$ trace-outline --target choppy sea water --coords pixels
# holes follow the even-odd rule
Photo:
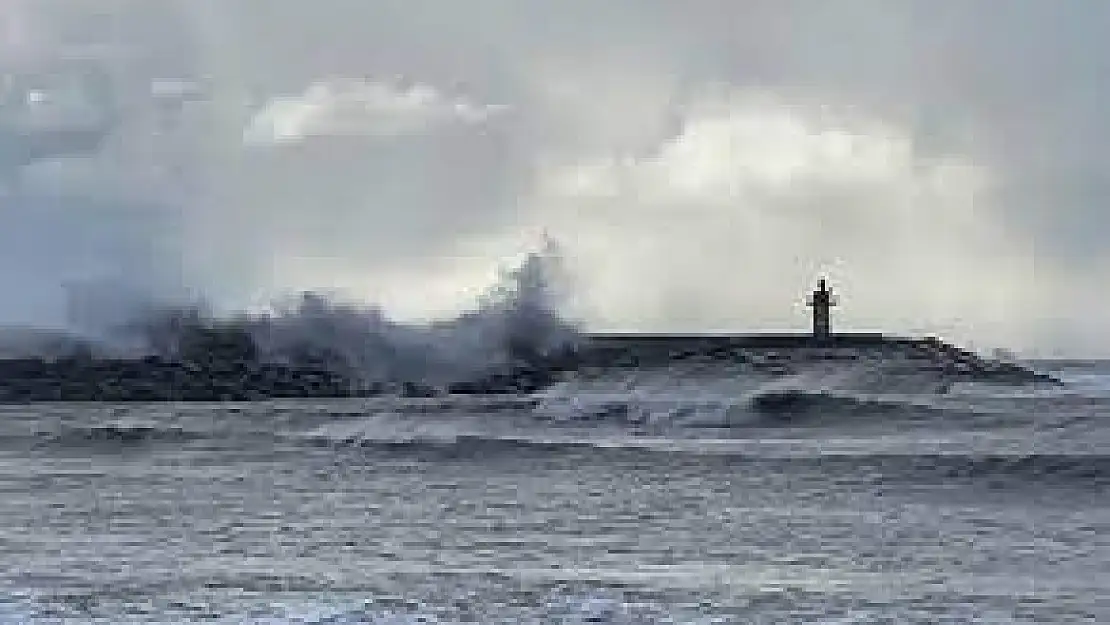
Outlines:
[[[1034,391],[963,386],[944,396],[909,388],[860,390],[811,378],[767,381],[648,374],[569,383],[532,398],[446,398],[205,405],[37,405],[0,408],[0,623],[940,623],[1110,623],[1110,428],[1110,367],[1086,366],[1067,370],[1068,389]],[[792,394],[797,401],[760,411],[759,399]]]

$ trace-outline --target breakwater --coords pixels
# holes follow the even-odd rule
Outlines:
[[[956,380],[1010,383],[1056,383],[1055,379],[1018,364],[985,357],[933,337],[902,337],[873,333],[845,333],[819,338],[806,334],[695,334],[630,334],[596,334],[590,336],[585,349],[580,352],[576,367],[627,367],[658,366],[663,363],[687,360],[715,360],[746,364],[758,370],[788,369],[795,366],[816,361],[880,361],[889,366],[933,372]]]
[[[841,334],[818,339],[804,334],[701,335],[595,334],[581,336],[576,343],[554,350],[529,349],[519,343],[509,347],[515,358],[510,362],[450,383],[432,386],[422,379],[366,380],[348,367],[311,352],[286,357],[281,363],[264,360],[247,334],[231,329],[208,328],[186,343],[189,347],[171,356],[145,356],[141,358],[98,358],[86,352],[48,358],[0,358],[0,402],[73,401],[246,401],[271,398],[333,398],[392,394],[411,395],[517,393],[536,391],[576,372],[621,369],[660,368],[683,362],[728,363],[755,372],[787,375],[815,362],[881,361],[884,370],[927,372],[946,382],[974,381],[1007,384],[1059,384],[1054,378],[1014,363],[986,358],[933,338],[903,338],[872,334]]]
[[[916,373],[931,375],[942,385],[961,382],[975,382],[1010,385],[1061,385],[1060,380],[1020,364],[986,357],[958,347],[935,337],[900,337],[874,333],[842,333],[819,338],[809,334],[664,334],[613,333],[586,335],[575,347],[525,362],[508,371],[499,371],[485,378],[456,385],[456,390],[462,392],[516,392],[536,390],[567,374],[623,369],[661,368],[681,364],[730,364],[734,370],[775,375],[792,375],[816,363],[870,363],[886,374]]]

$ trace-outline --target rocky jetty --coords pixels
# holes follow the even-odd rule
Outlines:
[[[183,333],[182,340],[175,341],[173,355],[152,355],[128,358],[97,355],[87,346],[78,343],[69,353],[32,357],[9,357],[0,359],[0,402],[83,401],[241,401],[282,397],[347,397],[357,390],[350,380],[324,367],[310,363],[280,364],[261,361],[251,336],[233,327],[196,326]]]
[[[79,345],[69,352],[33,358],[0,357],[0,402],[81,401],[243,401],[277,398],[334,398],[391,395],[426,397],[443,394],[520,394],[542,389],[573,373],[620,369],[665,368],[679,363],[728,364],[733,370],[785,375],[800,371],[817,362],[844,363],[871,361],[882,374],[925,372],[934,376],[942,387],[961,380],[1007,384],[1059,384],[1058,380],[1015,363],[986,358],[933,338],[902,338],[871,334],[840,334],[817,338],[810,335],[688,335],[600,334],[581,336],[575,344],[544,351],[517,336],[506,348],[512,363],[447,384],[431,385],[417,378],[370,383],[329,353],[304,346],[284,352],[278,360],[261,354],[250,331],[231,323],[211,325],[179,323],[172,339],[155,355],[128,358],[99,356]]]
[[[54,360],[30,359],[0,360],[0,402],[10,403],[60,401],[242,401],[286,397],[343,397],[352,395],[352,387],[346,379],[326,370],[251,362],[222,363],[216,366],[208,366],[192,362],[169,361],[154,357],[138,359],[112,360],[94,360],[79,358],[66,358]]]

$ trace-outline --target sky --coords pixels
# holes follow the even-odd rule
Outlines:
[[[0,199],[0,287],[19,296],[0,306],[0,321],[24,323],[56,316],[62,283],[97,281],[128,291],[197,292],[228,311],[257,305],[294,290],[315,289],[382,306],[399,319],[421,319],[454,315],[545,234],[559,241],[569,278],[564,313],[597,329],[649,331],[735,331],[806,329],[805,293],[824,274],[841,297],[833,322],[841,329],[937,334],[973,346],[1007,347],[1030,355],[1110,356],[1102,310],[1110,303],[1102,285],[1109,276],[1106,145],[1110,144],[1110,52],[1100,36],[1110,24],[1110,3],[1064,0],[991,2],[728,0],[470,0],[466,3],[391,0],[6,0],[0,9],[5,58],[35,60],[67,47],[104,55],[135,98],[126,123],[102,154],[34,166],[17,198]],[[204,96],[168,112],[136,84],[196,84]]]

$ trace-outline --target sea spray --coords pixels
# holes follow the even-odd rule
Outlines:
[[[508,272],[477,303],[476,308],[453,319],[422,324],[405,324],[391,320],[381,308],[331,300],[316,293],[304,293],[295,303],[278,308],[268,315],[244,316],[240,321],[257,343],[264,359],[286,362],[316,362],[364,382],[415,382],[440,386],[520,365],[536,365],[555,351],[573,344],[578,334],[573,325],[559,315],[557,294],[552,284],[559,261],[555,247],[549,244],[539,251],[527,255],[519,266]]]
[[[338,300],[311,291],[275,304],[266,313],[215,314],[201,298],[158,301],[121,290],[110,283],[81,285],[70,289],[72,356],[103,358],[148,359],[197,364],[221,371],[247,362],[334,373],[351,382],[353,393],[396,388],[435,390],[530,369],[534,376],[562,350],[571,350],[579,337],[576,327],[559,314],[562,275],[558,247],[548,239],[541,249],[526,255],[516,267],[501,273],[500,279],[479,298],[473,309],[454,318],[418,324],[393,321],[381,307]],[[24,353],[28,357],[44,356],[38,353]]]

